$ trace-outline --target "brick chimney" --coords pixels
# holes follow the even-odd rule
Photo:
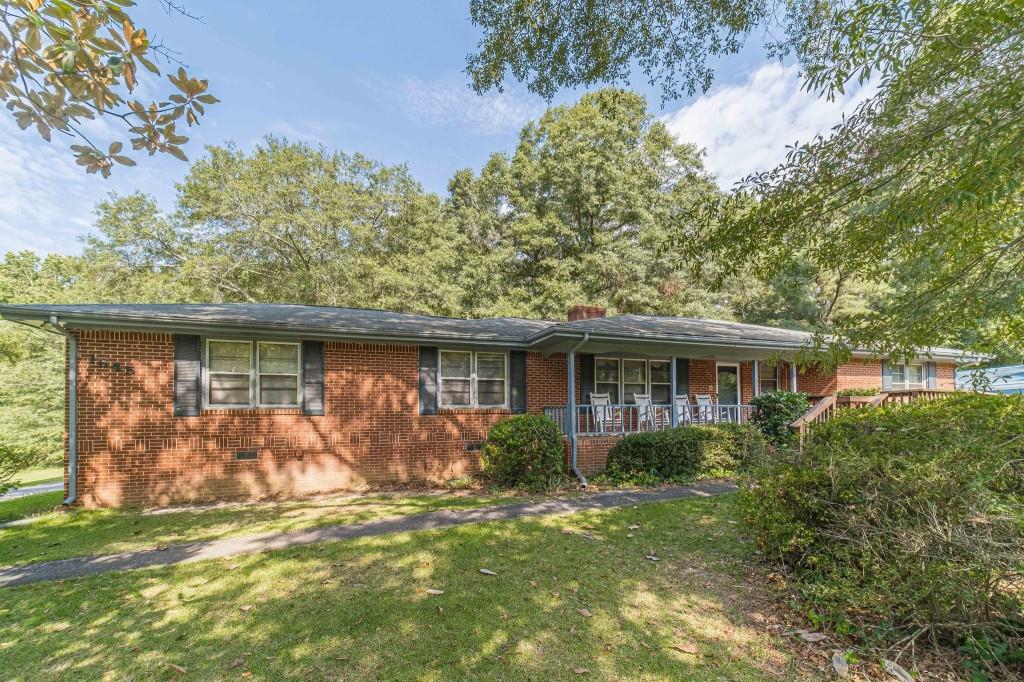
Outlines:
[[[575,305],[568,311],[568,321],[574,321],[594,318],[605,317],[607,311],[605,307],[582,305]]]

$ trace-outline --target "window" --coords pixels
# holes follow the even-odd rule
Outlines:
[[[258,342],[258,361],[257,368],[258,404],[262,406],[298,406],[299,366],[299,344]]]
[[[656,360],[605,358],[597,357],[595,361],[594,393],[602,394],[607,393],[612,404],[635,404],[635,394],[651,394],[652,403],[667,405],[671,403],[671,360],[664,359]]]
[[[650,391],[652,403],[657,404],[667,405],[671,403],[671,361],[667,360],[652,360],[649,362],[650,376]]]
[[[635,404],[635,394],[643,394],[647,393],[647,362],[644,360],[633,360],[627,359],[623,361],[623,402],[627,404]]]
[[[212,406],[250,406],[252,399],[250,387],[251,373],[251,356],[252,344],[248,342],[226,341],[208,341],[208,386],[209,390],[207,403]]]
[[[211,407],[297,407],[299,403],[300,350],[299,343],[239,341],[231,340],[207,340],[206,406]]]
[[[459,351],[440,351],[440,403],[442,407],[507,407],[507,358],[506,353]]]
[[[779,380],[778,375],[779,367],[776,365],[771,365],[762,361],[758,361],[758,372],[759,394],[774,392],[779,390]]]
[[[926,384],[924,366],[919,363],[889,363],[889,372],[893,389],[900,390],[907,390],[917,388],[924,388]]]
[[[619,360],[612,358],[595,358],[595,393],[602,394],[606,392],[609,396],[611,404],[619,404],[619,380],[620,382]]]

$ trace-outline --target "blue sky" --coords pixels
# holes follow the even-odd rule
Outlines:
[[[188,8],[203,19],[203,23],[165,14],[154,0],[141,0],[136,12],[137,24],[180,52],[194,74],[207,79],[222,103],[210,108],[200,127],[190,129],[189,157],[198,158],[204,145],[232,141],[247,149],[268,133],[362,154],[389,164],[405,163],[427,190],[443,193],[452,173],[463,166],[478,169],[492,152],[513,150],[520,126],[542,113],[547,103],[510,82],[505,93],[473,94],[462,72],[466,55],[474,50],[480,34],[469,22],[467,1],[399,2],[188,2]],[[711,92],[661,106],[660,96],[639,73],[632,83],[680,139],[707,148],[707,164],[725,188],[748,172],[769,168],[783,158],[786,145],[828,129],[866,93],[854,87],[843,102],[828,103],[801,91],[796,67],[766,61],[755,37],[749,50],[717,63],[718,77]],[[108,193],[140,190],[155,196],[165,209],[173,206],[174,184],[187,172],[187,164],[168,158],[137,156],[138,167],[117,170],[111,179],[85,175],[73,162],[64,139],[48,144],[29,131],[19,131],[5,111],[0,110],[0,251],[30,249],[40,252],[78,253],[81,247],[78,237],[91,229],[93,205]],[[157,97],[171,91],[160,81],[145,83],[143,96]],[[561,93],[554,104],[576,100],[580,92]],[[105,123],[92,124],[93,132],[103,136]]]

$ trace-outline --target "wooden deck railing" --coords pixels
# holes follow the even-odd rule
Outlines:
[[[799,445],[801,449],[808,429],[811,424],[825,421],[831,418],[836,409],[836,398],[833,394],[822,398],[816,403],[810,407],[806,413],[791,424],[791,427],[796,430],[799,438]]]
[[[853,408],[860,407],[874,407],[895,404],[908,404],[917,400],[938,400],[952,395],[955,391],[935,389],[912,389],[883,392],[866,401],[838,403],[836,396],[826,396],[810,407],[806,413],[792,423],[791,427],[797,431],[801,449],[808,430],[812,424],[826,421],[834,416],[839,407]]]

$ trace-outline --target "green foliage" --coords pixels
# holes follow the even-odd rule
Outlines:
[[[800,62],[806,89],[829,99],[842,94],[852,83],[877,83],[871,95],[827,135],[799,143],[777,168],[748,176],[698,236],[682,231],[675,242],[698,266],[710,257],[714,267],[703,274],[716,282],[746,272],[768,282],[808,265],[825,286],[806,290],[802,278],[790,292],[804,291],[819,299],[821,343],[842,352],[860,346],[895,355],[909,355],[921,347],[963,343],[1010,358],[1024,355],[1024,198],[1024,154],[1020,94],[1024,89],[1024,12],[1003,0],[929,0],[914,3],[865,0],[771,2],[744,0],[724,5],[648,0],[630,4],[630,8],[564,0],[472,0],[470,17],[484,31],[477,53],[469,57],[467,70],[477,91],[500,86],[508,74],[549,99],[558,89],[626,81],[636,67],[670,99],[711,86],[710,58],[739,51],[751,35],[765,35],[764,46],[772,56],[794,55]],[[807,296],[782,294],[780,303],[807,316]],[[840,302],[856,289],[873,300],[870,307]],[[771,311],[771,293],[753,307]]]
[[[98,126],[82,132],[85,122],[99,117],[123,124],[133,149],[169,154],[186,161],[181,146],[189,141],[175,128],[182,119],[190,127],[197,124],[206,107],[219,101],[207,91],[208,82],[190,76],[183,66],[167,78],[175,88],[165,101],[142,102],[129,98],[138,86],[139,68],[160,76],[155,58],[180,62],[166,46],[151,43],[145,29],[135,27],[127,9],[133,3],[120,0],[100,0],[96,2],[66,2],[62,0],[0,3],[0,96],[22,130],[32,127],[48,142],[55,131],[78,138],[80,144],[72,145],[77,163],[90,172],[109,176],[114,163],[133,167],[136,161],[123,153],[124,142],[116,140],[103,147],[93,143]],[[188,14],[174,2],[164,2],[168,13]]]
[[[553,489],[561,483],[564,477],[565,448],[561,432],[553,420],[543,415],[516,415],[495,424],[491,429],[482,449],[484,472],[491,482],[499,486],[520,488],[531,491],[541,491]]]
[[[928,633],[930,640],[956,643],[966,636],[999,640],[1020,635],[1023,600],[1017,583],[1024,560],[1024,446],[1024,401],[1019,397],[962,394],[942,400],[889,407],[846,410],[811,429],[802,456],[771,458],[753,472],[752,484],[741,494],[746,517],[767,557],[784,562],[794,570],[798,592],[813,611],[867,637],[885,640]]]
[[[751,419],[768,441],[777,448],[791,447],[796,444],[796,432],[791,426],[792,422],[798,419],[808,410],[809,402],[806,394],[783,391],[774,391],[757,396],[750,401],[753,408]]]
[[[609,453],[606,470],[603,475],[609,481],[620,484],[650,485],[663,482],[685,482],[700,477],[722,477],[734,475],[749,464],[760,460],[765,448],[765,441],[756,430],[746,425],[723,424],[712,426],[695,426],[631,434],[620,439]]]
[[[837,392],[836,395],[840,397],[859,396],[875,396],[879,394],[879,390],[867,388],[846,388]]]
[[[39,464],[43,459],[43,453],[35,448],[11,445],[6,443],[0,443],[0,495],[15,487],[14,477],[23,470]]]

